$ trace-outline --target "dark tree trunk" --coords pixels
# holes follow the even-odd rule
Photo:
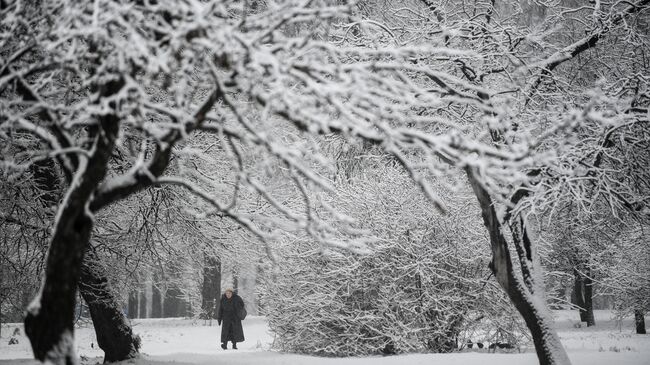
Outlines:
[[[128,318],[132,319],[137,318],[138,318],[138,291],[132,290],[131,290],[129,294],[128,305]]]
[[[29,308],[25,321],[25,331],[31,342],[35,358],[44,362],[48,360],[55,364],[76,364],[73,334],[74,311],[76,300],[76,289],[85,247],[88,243],[92,227],[92,218],[82,210],[76,212],[67,219],[61,219],[55,231],[48,254],[45,278],[38,304]]]
[[[188,314],[188,303],[185,296],[182,296],[177,299],[179,299],[178,316],[181,317],[186,317]]]
[[[574,274],[575,278],[574,285],[574,291],[576,302],[575,304],[579,307],[579,313],[581,322],[586,322],[588,327],[595,325],[595,321],[593,309],[593,282],[590,276],[590,271],[586,269],[586,275],[582,273],[578,270],[574,268]]]
[[[55,365],[66,364],[75,364],[77,360],[74,348],[73,328],[77,286],[85,250],[88,247],[93,225],[93,217],[89,207],[91,199],[97,187],[105,176],[108,162],[115,144],[119,128],[119,119],[114,113],[98,116],[98,125],[91,127],[89,136],[93,142],[88,150],[92,151],[84,164],[75,173],[75,177],[58,211],[58,220],[54,222],[53,234],[46,261],[45,274],[40,295],[29,308],[25,320],[25,331],[30,340],[35,358],[43,362],[48,361]],[[117,93],[124,84],[123,80],[117,80],[101,86],[99,96],[105,96]]]
[[[635,321],[636,333],[639,334],[646,334],[645,320],[643,311],[639,310],[635,310],[634,313],[635,317]]]
[[[522,276],[517,276],[514,271],[513,260],[508,247],[508,243],[503,233],[504,227],[498,218],[489,194],[477,179],[471,169],[467,167],[466,171],[471,185],[481,207],[484,224],[488,231],[490,239],[492,254],[492,259],[490,266],[498,282],[522,316],[531,333],[540,365],[561,365],[570,364],[568,357],[553,326],[553,321],[546,313],[547,309],[543,300],[534,300],[535,290],[532,262],[531,246],[524,223],[517,229],[512,229],[513,238],[519,259]]]
[[[593,309],[593,282],[590,276],[589,277],[590,273],[587,274],[589,275],[584,278],[584,302],[585,322],[587,323],[587,327],[595,326],[595,319]]]
[[[182,292],[177,288],[172,286],[166,291],[165,298],[165,303],[163,309],[163,317],[166,318],[177,317],[181,317],[184,315],[184,311],[182,307],[181,300]]]
[[[194,316],[192,303],[188,296],[188,298],[186,300],[187,305],[186,306],[186,317],[190,317],[190,318]]]
[[[98,258],[93,251],[87,250],[82,264],[79,282],[79,291],[86,302],[92,318],[99,347],[105,352],[104,362],[111,362],[125,360],[132,358],[136,355],[139,344],[139,339],[132,336],[131,328],[124,319],[117,300],[113,294],[109,285],[106,271],[98,262]],[[59,178],[56,174],[56,168],[52,159],[41,160],[33,166],[34,178],[37,185],[42,192],[40,197],[46,207],[55,206],[59,199]]]
[[[162,318],[163,299],[161,295],[160,291],[156,285],[154,285],[156,284],[152,285],[152,303],[151,318]]]
[[[139,296],[138,301],[138,308],[139,312],[138,314],[138,318],[148,318],[146,308],[147,310],[147,304],[146,291],[142,290],[138,292]]]
[[[219,258],[213,257],[215,256],[205,255],[205,266],[203,272],[202,299],[202,309],[201,318],[206,319],[212,319],[216,318],[216,312],[221,292],[221,264]]]
[[[584,289],[584,284],[582,280],[582,276],[578,272],[578,271],[574,269],[574,289],[573,293],[574,299],[574,305],[578,306],[578,310],[581,322],[586,322],[586,312],[584,311],[585,305],[583,287]]]
[[[260,260],[257,265],[256,272],[255,284],[256,288],[260,288],[262,285],[262,281],[265,274],[262,260]],[[256,315],[262,315],[264,311],[263,304],[263,300],[262,296],[261,291],[256,290],[257,294],[255,297],[255,305],[254,307]]]
[[[88,305],[94,326],[98,345],[105,352],[104,363],[127,360],[133,358],[137,355],[140,344],[139,336],[134,335],[113,293],[104,269],[98,262],[98,258],[92,250],[88,250],[82,266],[79,287],[80,293]]]

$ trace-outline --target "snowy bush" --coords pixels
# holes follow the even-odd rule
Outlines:
[[[456,349],[458,335],[478,323],[475,319],[483,316],[500,301],[496,291],[483,290],[486,283],[480,281],[488,276],[488,256],[478,248],[488,246],[479,228],[479,217],[466,212],[466,207],[474,201],[457,199],[448,216],[443,216],[429,208],[414,186],[394,168],[379,165],[378,170],[341,185],[338,203],[350,208],[348,212],[368,234],[376,239],[368,244],[367,251],[353,252],[325,248],[307,239],[297,238],[278,250],[283,254],[275,274],[264,287],[264,302],[270,326],[276,336],[274,347],[283,351],[335,356],[418,351],[448,352]]]

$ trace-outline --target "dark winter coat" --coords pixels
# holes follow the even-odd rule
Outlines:
[[[232,297],[229,300],[224,293],[222,296],[217,316],[217,321],[222,321],[221,342],[224,343],[229,341],[236,342],[244,342],[244,335],[241,320],[238,315],[244,307],[244,303],[241,297],[233,293]]]

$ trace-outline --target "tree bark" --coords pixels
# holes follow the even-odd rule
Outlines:
[[[128,304],[128,318],[133,319],[138,318],[138,292],[139,291],[131,289],[129,293]]]
[[[584,288],[584,310],[581,310],[584,312],[585,322],[587,323],[587,327],[595,326],[595,321],[593,309],[593,282],[590,276],[590,272],[583,278]]]
[[[498,218],[489,194],[475,176],[473,170],[466,168],[468,178],[481,208],[484,224],[488,231],[490,239],[492,254],[492,259],[490,266],[498,282],[522,316],[531,333],[540,365],[561,365],[570,364],[570,361],[553,326],[553,321],[547,313],[547,309],[543,298],[536,298],[532,283],[534,278],[525,259],[531,259],[530,246],[524,225],[519,233],[512,236],[527,241],[527,252],[518,252],[522,269],[522,277],[517,276],[514,270],[513,263],[506,238],[503,232],[504,227]]]
[[[92,145],[88,150],[90,155],[80,162],[66,195],[59,208],[46,261],[45,275],[40,293],[29,307],[25,320],[25,331],[30,340],[35,358],[43,362],[48,361],[54,365],[65,364],[77,364],[77,358],[74,348],[73,328],[77,286],[85,250],[88,246],[93,226],[93,216],[89,208],[93,193],[106,174],[107,164],[116,141],[119,129],[119,119],[114,113],[98,116],[98,125],[92,126],[89,135]],[[124,86],[124,80],[109,81],[100,88],[100,96],[114,95]]]
[[[634,311],[636,332],[638,334],[646,334],[645,320],[643,311],[642,311],[638,309]]]
[[[118,301],[113,294],[107,278],[107,274],[102,266],[98,264],[98,256],[92,251],[87,249],[82,263],[81,274],[79,280],[79,290],[89,308],[99,346],[105,353],[105,362],[111,362],[125,360],[132,358],[137,354],[139,345],[139,338],[133,336],[131,327],[123,318]],[[40,199],[45,207],[55,206],[60,198],[59,177],[56,172],[55,161],[51,159],[46,159],[39,162],[32,167],[35,184],[41,191]]]
[[[76,288],[85,246],[89,240],[92,227],[92,218],[82,211],[72,215],[70,219],[61,219],[55,231],[48,254],[46,273],[40,296],[30,305],[25,321],[25,331],[30,340],[35,358],[41,361],[49,361],[55,364],[75,365],[77,360],[74,348],[73,328]]]
[[[167,290],[165,293],[165,298],[163,310],[163,318],[169,318],[182,316],[181,311],[181,303],[179,298],[182,294],[179,289],[172,285]]]
[[[578,270],[574,269],[575,282],[574,291],[576,298],[576,304],[579,308],[579,313],[581,322],[586,322],[587,327],[595,326],[595,319],[593,309],[593,281],[590,276],[590,271],[586,269],[586,275],[582,273]]]
[[[87,250],[82,266],[79,287],[80,293],[88,305],[95,330],[98,345],[105,352],[104,363],[116,362],[134,358],[138,353],[141,338],[133,334],[131,327],[127,322],[109,283],[104,269],[98,262],[98,258],[92,250]]]
[[[163,318],[164,298],[156,284],[157,283],[156,276],[154,276],[154,283],[152,286],[151,318]]]
[[[578,310],[581,322],[586,322],[586,314],[583,308],[585,308],[584,294],[583,290],[584,286],[581,275],[574,268],[574,294],[575,300],[574,305],[578,306]]]
[[[265,274],[263,266],[263,261],[260,259],[257,264],[256,270],[255,283],[255,287],[258,288],[262,287],[262,281]],[[256,295],[254,296],[255,300],[254,310],[255,310],[254,314],[258,315],[262,315],[264,310],[263,305],[263,300],[262,296],[261,291],[256,290]]]
[[[148,318],[147,316],[147,312],[146,307],[147,309],[147,303],[146,290],[142,290],[137,293],[139,294],[138,301],[138,318]]]
[[[205,266],[203,272],[202,299],[202,309],[201,318],[206,319],[212,319],[216,318],[216,312],[218,304],[218,299],[221,294],[221,261],[216,257],[206,254],[204,262],[205,262]]]

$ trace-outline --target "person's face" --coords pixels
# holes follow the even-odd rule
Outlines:
[[[226,291],[225,294],[228,299],[230,299],[232,296],[232,292],[230,291]]]

